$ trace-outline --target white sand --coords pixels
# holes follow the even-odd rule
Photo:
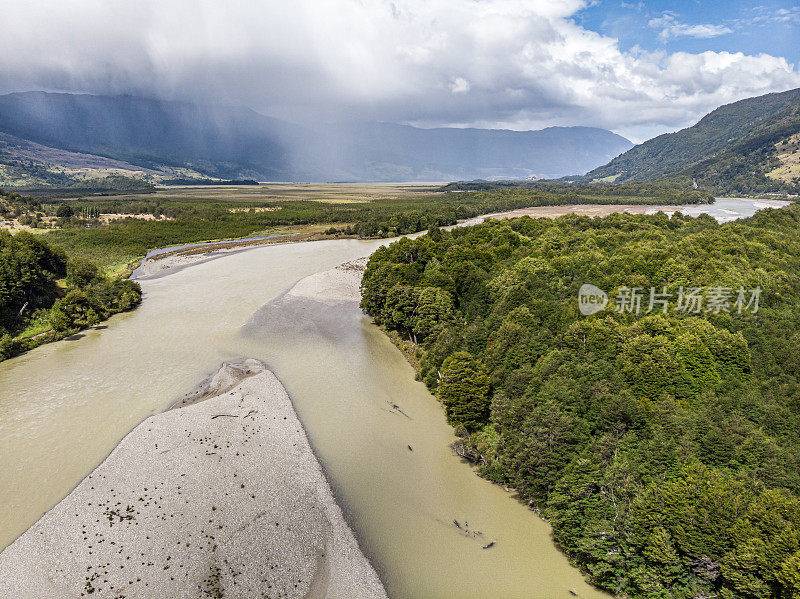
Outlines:
[[[363,258],[342,264],[332,269],[311,275],[300,280],[285,295],[292,298],[300,298],[325,302],[357,302],[361,301],[360,285],[363,274],[367,264],[368,258]]]
[[[199,247],[195,251],[189,250],[167,252],[144,258],[134,271],[131,279],[141,279],[167,275],[185,267],[200,263],[248,248],[240,245],[219,243],[206,245],[203,252]]]
[[[334,498],[283,386],[260,362],[251,360],[226,366],[198,392],[173,409],[147,419],[127,435],[107,459],[68,496],[0,554],[0,597],[18,599],[93,597],[159,599],[214,597],[370,598],[387,596],[376,574],[360,550]]]
[[[496,219],[504,219],[528,216],[535,218],[555,218],[571,214],[594,217],[603,217],[618,213],[641,214],[654,214],[659,211],[671,213],[684,209],[688,205],[676,206],[614,204],[578,204],[574,205],[539,206],[537,207],[523,208],[507,212],[481,216],[471,219],[466,223],[477,224],[489,218]]]

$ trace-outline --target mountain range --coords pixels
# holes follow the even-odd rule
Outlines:
[[[217,178],[230,179],[335,181],[444,181],[480,178],[492,179],[560,176],[586,172],[633,146],[627,139],[603,129],[587,127],[552,127],[536,131],[443,128],[427,129],[388,123],[358,122],[300,125],[265,116],[248,108],[204,105],[127,96],[104,96],[26,92],[0,96],[0,185],[32,186],[65,185],[94,177],[121,175],[157,182],[173,179]]]
[[[695,184],[718,194],[800,193],[800,88],[741,100],[715,109],[694,125],[635,145],[608,130],[586,127],[552,127],[536,131],[445,128],[425,129],[391,123],[357,122],[300,125],[265,116],[247,108],[174,102],[130,96],[102,96],[29,92],[0,95],[0,185],[8,187],[74,186],[118,175],[152,183],[179,180],[246,179],[282,181],[446,181],[561,178],[580,183],[613,183],[663,180],[681,186]]]
[[[662,135],[635,146],[606,164],[591,171],[581,178],[580,182],[616,182],[666,180],[690,184],[693,179],[699,185],[719,193],[733,193],[752,194],[774,192],[800,193],[800,88],[746,99],[719,107],[705,116],[694,125],[676,132]]]

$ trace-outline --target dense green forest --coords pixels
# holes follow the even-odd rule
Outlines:
[[[460,191],[473,191],[519,193],[525,190],[546,193],[559,197],[575,195],[592,197],[596,203],[626,203],[637,204],[646,203],[659,205],[709,203],[713,201],[713,195],[706,191],[693,189],[690,182],[664,181],[639,181],[614,184],[602,183],[579,182],[574,178],[565,178],[561,180],[491,181],[480,180],[449,183],[438,189],[443,192]]]
[[[424,230],[432,226],[453,225],[459,220],[484,214],[534,206],[585,204],[682,204],[705,203],[713,200],[708,193],[689,189],[679,190],[650,185],[615,188],[607,186],[599,190],[594,186],[582,188],[506,189],[463,193],[455,191],[400,199],[377,199],[372,201],[339,203],[293,200],[266,202],[220,202],[174,201],[144,198],[94,198],[67,202],[78,215],[89,207],[103,212],[161,215],[171,220],[150,221],[129,219],[102,226],[96,221],[75,219],[65,224],[60,230],[49,232],[45,238],[73,254],[84,256],[104,266],[118,265],[141,257],[151,248],[209,240],[238,238],[272,233],[278,227],[315,224],[332,224],[331,234],[347,235],[365,238],[390,237]]]
[[[51,247],[39,235],[23,232],[13,235],[0,229],[0,361],[45,342],[66,337],[86,327],[95,325],[113,314],[133,308],[141,302],[141,290],[137,282],[126,280],[112,280],[101,274],[94,264],[82,258],[69,259],[63,250]]]
[[[555,541],[602,588],[633,598],[783,598],[800,596],[800,300],[800,205],[762,211],[751,218],[720,225],[711,217],[617,214],[602,219],[568,215],[554,220],[522,218],[445,231],[437,229],[413,241],[405,238],[373,254],[362,282],[362,307],[380,324],[416,343],[420,378],[438,395],[459,437],[458,452],[478,463],[483,477],[513,487],[552,523]],[[737,310],[734,296],[725,304],[705,295],[699,311],[679,311],[676,297],[648,312],[647,291],[640,312],[616,309],[624,288],[664,288],[761,289],[759,309]],[[586,282],[610,293],[609,306],[592,316],[581,316],[576,295]]]
[[[776,166],[776,144],[800,132],[800,89],[746,99],[717,108],[693,126],[674,133],[661,135],[638,145],[617,157],[607,164],[587,173],[581,180],[585,182],[611,180],[615,182],[662,180],[689,183],[693,177],[703,186],[719,194],[755,194],[771,192],[800,193],[800,177],[790,180],[777,180],[766,175]]]

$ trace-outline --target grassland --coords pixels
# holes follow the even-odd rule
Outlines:
[[[774,157],[775,168],[767,173],[767,177],[778,181],[782,181],[786,183],[791,183],[800,179],[800,132],[776,144],[776,153]]]
[[[441,184],[437,183],[424,184],[416,183],[264,183],[257,186],[236,186],[224,185],[159,187],[154,194],[126,194],[115,197],[125,201],[149,200],[164,201],[229,202],[277,202],[291,200],[313,201],[334,204],[368,202],[383,200],[404,199],[429,196],[437,191]]]

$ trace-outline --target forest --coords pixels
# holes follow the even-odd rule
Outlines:
[[[87,327],[96,325],[113,314],[134,308],[141,302],[141,290],[137,282],[110,278],[101,273],[96,265],[82,258],[68,258],[63,250],[52,247],[39,236],[23,231],[12,236],[9,232],[0,229],[0,360],[4,360],[45,342],[67,337]]]
[[[750,218],[719,225],[712,217],[616,214],[601,219],[570,215],[552,220],[525,217],[447,231],[436,228],[416,240],[402,239],[372,255],[362,282],[362,307],[380,325],[402,336],[415,350],[419,377],[438,397],[459,439],[453,448],[474,462],[485,478],[510,487],[552,524],[554,540],[597,586],[623,596],[642,598],[783,598],[800,596],[800,267],[800,205],[763,211]],[[672,299],[655,309],[625,310],[615,303],[625,289],[666,288],[760,289],[760,303],[756,310],[736,310],[734,304],[705,303],[695,312],[681,311]],[[580,314],[577,292],[587,282],[609,293],[609,306],[591,316]]]
[[[580,177],[565,177],[559,180],[493,181],[479,180],[447,183],[439,191],[483,191],[487,192],[504,190],[519,193],[523,190],[535,191],[563,197],[573,195],[592,196],[599,203],[624,203],[616,198],[626,198],[625,203],[635,204],[644,203],[660,205],[677,204],[700,204],[713,202],[714,196],[706,191],[692,189],[691,180],[632,181],[613,184],[580,182]]]

